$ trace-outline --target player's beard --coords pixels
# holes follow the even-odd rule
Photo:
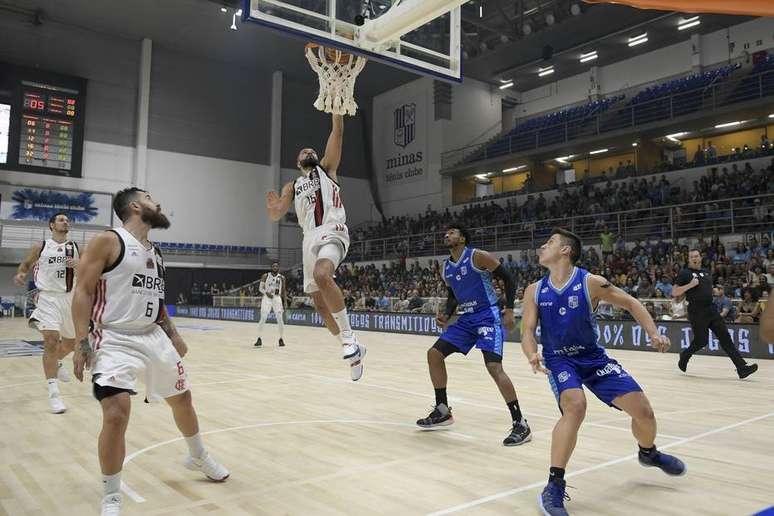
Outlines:
[[[165,229],[169,228],[171,224],[168,218],[162,213],[160,209],[154,209],[143,207],[141,218],[142,221],[150,225],[152,229],[160,228]]]
[[[300,160],[300,165],[302,169],[308,169],[316,167],[319,163],[317,159],[313,156],[312,155],[308,155],[308,156],[301,161]]]

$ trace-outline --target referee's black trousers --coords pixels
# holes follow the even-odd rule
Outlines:
[[[737,349],[729,335],[725,321],[713,307],[693,312],[689,311],[688,316],[693,332],[693,339],[689,347],[685,352],[689,358],[698,351],[708,345],[709,341],[709,330],[711,330],[717,338],[722,349],[729,357],[737,369],[739,369],[747,364]]]

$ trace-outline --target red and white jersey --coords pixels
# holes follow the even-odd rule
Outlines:
[[[295,209],[299,224],[306,235],[318,227],[328,224],[346,224],[346,213],[340,195],[340,187],[327,173],[322,167],[318,166],[308,174],[298,177],[294,183],[294,195]]]
[[[280,295],[282,291],[285,280],[283,275],[279,273],[275,275],[271,272],[269,272],[266,277],[264,281],[264,288],[265,292],[274,295]]]
[[[92,315],[92,319],[97,329],[102,328],[117,330],[125,330],[135,333],[145,333],[153,330],[155,324],[163,313],[165,291],[164,266],[162,257],[155,245],[147,249],[129,232],[121,227],[111,230],[117,234],[121,245],[121,252],[116,262],[103,271],[96,292]]]
[[[52,239],[48,239],[43,242],[41,251],[33,273],[34,281],[37,289],[41,291],[62,293],[71,292],[75,284],[75,268],[67,268],[67,259],[71,258],[77,260],[80,254],[76,243],[68,240],[62,243],[58,243]]]

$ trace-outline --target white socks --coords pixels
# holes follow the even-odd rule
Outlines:
[[[277,315],[277,323],[279,335],[279,338],[282,339],[284,335],[284,323],[282,318],[282,314]]]
[[[57,378],[51,378],[46,380],[47,382],[49,397],[56,397],[60,395],[58,387],[58,382]]]
[[[339,338],[343,338],[347,338],[352,336],[352,331],[347,314],[346,308],[338,312],[332,313],[332,315],[336,322],[340,330]]]
[[[189,448],[189,452],[192,457],[198,459],[202,458],[206,452],[202,440],[201,435],[202,434],[198,433],[190,437],[185,437],[186,442]]]
[[[120,470],[118,473],[111,475],[102,475],[103,483],[103,493],[105,497],[112,494],[116,494],[120,492],[121,476]]]

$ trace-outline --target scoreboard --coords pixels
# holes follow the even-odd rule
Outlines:
[[[83,128],[86,81],[83,79],[9,65],[0,64],[0,168],[75,177],[80,177],[83,146]],[[4,115],[7,119],[5,132],[2,119]]]

